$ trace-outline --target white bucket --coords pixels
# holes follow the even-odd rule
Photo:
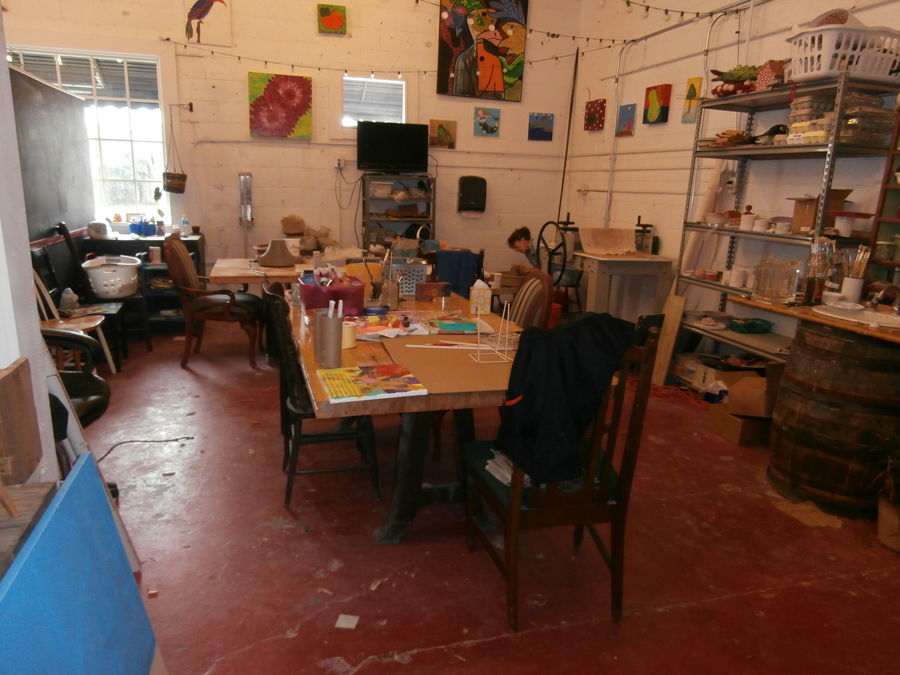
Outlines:
[[[142,262],[133,256],[100,256],[85,262],[82,266],[86,271],[93,291],[99,298],[112,300],[129,296],[138,291],[138,272]]]

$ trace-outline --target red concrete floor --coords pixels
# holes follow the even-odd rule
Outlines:
[[[425,508],[399,546],[376,546],[372,535],[389,503],[398,425],[394,416],[376,418],[384,499],[375,503],[364,471],[298,477],[291,511],[283,509],[282,443],[278,425],[277,371],[264,364],[252,371],[246,360],[244,334],[234,326],[210,324],[203,350],[184,371],[178,367],[183,342],[157,335],[152,355],[136,343],[120,374],[110,378],[114,398],[107,414],[86,432],[98,457],[119,441],[141,440],[116,447],[100,465],[106,479],[119,483],[120,509],[144,567],[138,581],[164,657],[172,675],[572,672],[699,674],[900,674],[899,556],[877,543],[874,522],[833,517],[778,496],[764,477],[769,453],[764,447],[736,447],[702,428],[703,414],[684,400],[651,400],[628,523],[624,615],[619,626],[610,621],[608,572],[590,541],[574,551],[568,529],[525,532],[522,547],[520,634],[507,633],[503,581],[484,551],[467,552],[460,506]],[[308,462],[353,461],[353,447],[310,450]],[[452,476],[453,453],[446,449],[441,463],[429,462],[429,481]],[[495,433],[496,412],[483,410],[477,417],[479,439]],[[359,616],[355,630],[334,627],[340,614]],[[178,442],[147,442],[192,435]]]

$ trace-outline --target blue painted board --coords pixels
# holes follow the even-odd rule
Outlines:
[[[104,488],[92,455],[86,452],[78,460],[35,529],[0,583],[0,675],[146,675],[150,671],[156,643],[154,634],[112,516]]]

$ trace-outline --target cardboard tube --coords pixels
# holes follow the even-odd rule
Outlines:
[[[324,342],[321,336],[320,318],[327,317],[328,308],[313,309],[313,336],[314,356],[316,363],[321,364],[323,359],[323,350]]]
[[[355,321],[344,321],[342,325],[342,332],[341,349],[351,349],[356,347],[356,331],[357,325]]]
[[[319,318],[319,332],[317,339],[321,338],[322,346],[322,360],[319,364],[324,368],[337,368],[341,366],[342,326],[343,322],[342,318],[334,316],[330,318],[326,315]]]

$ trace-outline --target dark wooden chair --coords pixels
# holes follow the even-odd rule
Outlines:
[[[580,285],[584,272],[583,270],[579,270],[575,276],[569,283],[562,284],[558,284],[554,287],[561,292],[564,303],[563,309],[565,312],[568,308],[568,303],[570,295],[569,291],[574,289],[574,299],[577,305],[579,314],[583,314],[583,311],[580,294]]]
[[[284,438],[283,470],[287,472],[287,482],[284,505],[289,509],[295,477],[301,475],[354,470],[368,470],[375,500],[380,500],[380,493],[375,438],[371,416],[362,416],[349,418],[335,430],[321,433],[303,433],[303,421],[316,418],[312,403],[299,363],[299,353],[290,321],[290,310],[284,298],[284,289],[280,283],[265,284],[263,288],[267,311],[270,342],[275,348],[280,371],[280,404],[282,431]],[[355,440],[362,462],[351,466],[297,470],[300,447],[306,445],[336,442]]]
[[[109,406],[111,391],[107,382],[93,372],[98,359],[102,361],[103,355],[100,343],[93,338],[78,331],[42,328],[41,332],[46,345],[50,348],[78,351],[81,355],[81,370],[60,370],[58,374],[72,404],[73,409],[84,429],[101,417]]]
[[[260,297],[247,293],[247,284],[243,285],[241,293],[228,290],[206,290],[207,277],[199,276],[188,251],[178,235],[169,235],[164,241],[164,254],[169,273],[181,302],[185,321],[185,348],[181,366],[186,368],[191,352],[191,348],[196,337],[194,353],[198,353],[201,346],[205,321],[209,320],[238,323],[249,337],[249,359],[251,367],[256,368],[255,355],[258,337],[260,350],[263,346],[265,305]]]
[[[612,621],[619,622],[622,612],[625,523],[650,388],[659,330],[651,327],[645,344],[633,344],[619,362],[618,377],[604,397],[582,446],[582,479],[525,487],[523,470],[513,463],[511,485],[505,485],[485,469],[497,445],[492,442],[475,442],[467,444],[465,455],[468,476],[466,515],[466,535],[469,549],[474,552],[476,539],[482,542],[506,581],[508,621],[511,633],[518,629],[518,580],[519,534],[520,530],[556,526],[574,526],[574,545],[579,547],[586,526],[612,574]],[[504,537],[504,551],[499,551],[493,546],[476,518],[482,498],[488,503],[500,519]],[[629,376],[636,372],[637,386],[632,398],[630,414],[623,417]],[[593,526],[598,523],[611,523],[611,542],[608,550]],[[624,443],[619,444],[620,427],[627,421]]]

